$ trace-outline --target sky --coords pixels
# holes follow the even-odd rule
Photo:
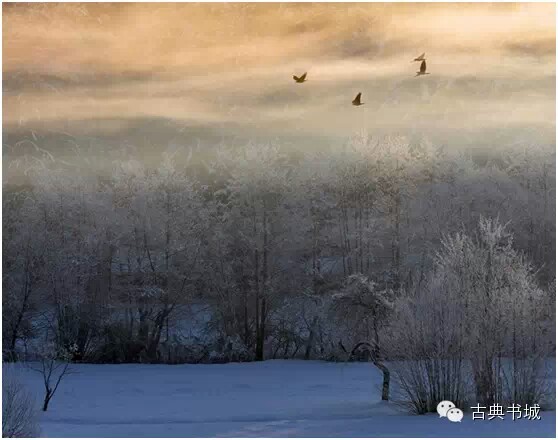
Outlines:
[[[551,3],[479,4],[433,3],[225,4],[63,4],[5,4],[3,5],[3,131],[4,155],[28,151],[30,141],[50,151],[60,149],[65,137],[80,145],[86,138],[94,150],[136,143],[147,158],[174,145],[275,140],[292,144],[293,148],[316,148],[341,142],[357,132],[422,136],[440,144],[481,149],[510,148],[519,145],[555,145],[555,5]],[[414,77],[419,65],[411,60],[425,51],[429,75]],[[307,83],[296,85],[291,76],[308,72]],[[364,106],[354,108],[350,101],[361,91]]]

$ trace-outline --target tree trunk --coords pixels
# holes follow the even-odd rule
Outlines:
[[[376,361],[373,361],[374,365],[382,371],[383,375],[382,396],[382,400],[385,401],[389,401],[389,397],[390,377],[390,373],[387,367],[381,363]]]
[[[42,409],[42,411],[46,412],[48,408],[48,406],[52,396],[52,394],[50,391],[46,391],[46,392]]]
[[[363,346],[368,346],[370,350],[371,355],[373,364],[381,371],[383,375],[382,396],[382,400],[387,401],[389,400],[390,376],[390,370],[373,354],[379,352],[379,348],[375,344],[373,345],[367,342],[359,342],[353,349],[349,355],[349,359],[352,355],[353,356],[357,349]]]
[[[256,249],[254,253],[255,267],[254,273],[255,285],[255,321],[256,341],[255,360],[258,361],[263,360],[263,354],[260,348],[261,344],[261,331],[260,320],[262,319],[260,315],[260,302],[259,279],[259,259],[258,250]]]
[[[310,330],[308,341],[306,347],[305,355],[304,360],[309,360],[312,351],[315,335],[315,329],[317,322],[317,317],[316,315],[313,319]]]
[[[266,299],[268,284],[268,239],[267,216],[267,210],[264,200],[263,217],[262,221],[263,225],[263,241],[262,264],[262,294],[260,315],[259,332],[256,349],[256,360],[264,360],[264,352],[265,330],[266,316],[267,312],[266,307]]]

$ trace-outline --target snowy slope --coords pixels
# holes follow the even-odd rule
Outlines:
[[[435,415],[419,416],[405,414],[396,407],[379,401],[380,375],[370,363],[330,363],[315,361],[267,361],[258,363],[213,365],[80,365],[75,367],[76,373],[65,379],[52,402],[49,411],[41,414],[42,435],[53,437],[164,437],[245,436],[268,437],[292,436],[303,437],[476,437],[480,436],[517,437],[555,437],[555,412],[543,412],[541,421],[518,420],[512,423],[511,418],[501,421],[472,421],[470,412],[461,423],[452,423]],[[25,370],[23,374],[24,380],[40,400],[42,389],[41,377],[35,371]]]

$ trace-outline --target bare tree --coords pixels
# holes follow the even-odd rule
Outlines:
[[[42,409],[42,411],[47,411],[50,401],[54,396],[63,378],[71,374],[70,361],[72,357],[72,350],[65,350],[57,348],[55,344],[45,344],[38,354],[39,358],[37,362],[28,362],[29,368],[40,373],[42,375],[45,392]],[[73,347],[74,351],[77,348]]]

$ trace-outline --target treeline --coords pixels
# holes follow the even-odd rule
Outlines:
[[[46,342],[71,351],[74,362],[224,362],[274,358],[347,359],[360,341],[374,360],[430,357],[432,348],[441,357],[460,349],[458,359],[473,359],[478,368],[495,357],[553,351],[555,240],[555,152],[537,148],[511,152],[483,161],[428,144],[399,137],[374,138],[360,134],[335,150],[318,153],[294,153],[274,144],[251,144],[241,148],[220,147],[209,153],[189,150],[165,153],[157,167],[146,167],[137,157],[118,161],[106,176],[90,176],[85,159],[59,161],[47,156],[27,168],[28,186],[16,190],[5,184],[3,202],[3,343],[5,360],[20,358]],[[519,347],[510,335],[521,331],[546,331],[546,340]],[[486,348],[477,357],[467,351],[465,334]],[[503,326],[489,344],[485,338],[496,324]]]

